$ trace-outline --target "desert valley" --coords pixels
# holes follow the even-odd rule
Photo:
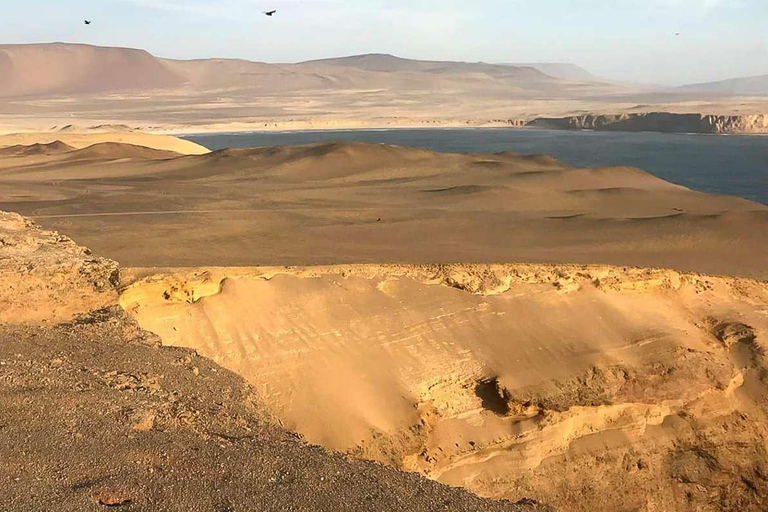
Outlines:
[[[469,127],[751,135],[768,134],[768,77],[668,87],[609,81],[567,64],[496,64],[408,60],[378,53],[281,65],[225,59],[171,60],[140,50],[54,43],[0,45],[0,481],[6,510],[378,510],[765,510],[768,505],[768,206],[748,199],[693,190],[630,166],[579,167],[546,155],[448,151],[343,140],[310,144],[211,150],[181,134],[342,128]]]

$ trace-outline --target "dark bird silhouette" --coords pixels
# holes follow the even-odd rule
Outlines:
[[[90,20],[84,20],[84,24],[87,25],[89,25],[93,22]]]
[[[675,36],[679,36],[680,35],[679,31],[678,33],[675,33]]]
[[[277,11],[275,10],[271,10],[273,11],[264,11],[264,14],[267,16],[272,17]]]

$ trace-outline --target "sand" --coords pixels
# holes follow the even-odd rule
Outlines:
[[[196,356],[180,366],[209,376],[216,363],[249,382],[260,415],[323,446],[493,498],[534,499],[563,510],[763,510],[768,496],[768,453],[763,440],[768,433],[765,338],[768,327],[768,269],[765,264],[768,207],[742,199],[698,193],[629,167],[577,169],[549,157],[502,154],[453,155],[380,144],[336,143],[287,148],[234,149],[187,157],[114,143],[84,150],[61,146],[16,148],[0,156],[0,208],[26,214],[123,265],[118,285],[94,291],[81,267],[113,268],[65,238],[60,248],[72,257],[42,257],[56,246],[56,234],[2,236],[1,250],[14,254],[8,276],[23,276],[25,256],[39,273],[25,296],[8,286],[6,302],[53,304],[56,318],[4,318],[5,324],[58,323],[82,309],[108,308],[75,325],[100,325],[99,318],[150,343],[154,333],[167,350],[194,349]],[[153,358],[150,371],[143,353],[121,346],[107,351],[134,388],[148,388],[155,376],[178,371]],[[164,433],[177,419],[162,399],[145,415],[141,405],[125,401],[124,429]],[[65,331],[25,334],[23,346],[36,347],[28,339],[72,339]],[[219,417],[204,406],[188,404],[195,411],[203,424]],[[436,494],[421,502],[406,498],[404,507],[434,507]],[[113,309],[115,302],[145,330],[139,330]],[[9,231],[30,227],[20,217],[10,217]],[[309,486],[282,498],[301,499],[318,486]],[[398,480],[391,487],[398,497],[412,488]],[[97,340],[114,335],[94,330],[82,338]],[[63,309],[70,295],[92,297]],[[44,429],[62,432],[55,414]],[[15,252],[16,240],[29,241],[27,251]],[[194,394],[194,384],[183,384],[182,395]],[[63,286],[45,287],[54,274]],[[222,402],[217,391],[202,403]],[[197,443],[186,434],[173,443]],[[290,467],[302,467],[300,452]],[[100,404],[116,400],[107,392]]]
[[[768,488],[762,481],[752,489],[742,479],[755,482],[754,470],[768,463],[762,437],[768,433],[763,335],[768,329],[768,285],[763,282],[665,271],[588,266],[472,265],[430,266],[366,265],[298,268],[200,269],[155,273],[125,289],[119,301],[125,310],[169,345],[189,347],[251,381],[262,403],[288,428],[302,433],[309,441],[419,473],[452,486],[463,486],[483,496],[516,500],[529,496],[564,510],[704,509],[715,495],[726,510],[738,504],[755,511]]]
[[[29,146],[37,144],[48,144],[61,143],[76,149],[83,149],[96,144],[115,143],[136,146],[187,155],[195,155],[204,154],[210,152],[205,148],[192,142],[168,135],[146,133],[135,131],[105,131],[100,129],[76,128],[66,130],[34,131],[26,132],[0,134],[0,155],[10,156],[7,147],[20,146]]]
[[[431,510],[502,511],[545,510],[531,501],[517,505],[480,499],[467,492],[442,486],[418,477],[307,445],[296,434],[279,427],[243,379],[190,350],[160,347],[156,336],[139,328],[117,305],[118,280],[97,278],[116,274],[117,264],[95,256],[62,235],[41,230],[17,215],[0,212],[0,403],[0,469],[2,510],[98,510],[116,506],[119,510],[188,511],[261,510]]]
[[[739,198],[708,195],[674,185],[634,168],[576,169],[551,158],[513,155],[453,155],[378,144],[334,143],[291,148],[226,150],[205,155],[155,159],[124,158],[125,152],[74,159],[71,153],[43,156],[0,158],[0,207],[35,218],[44,226],[62,231],[100,254],[130,266],[240,266],[354,263],[517,262],[608,264],[663,268],[766,279],[768,272],[763,255],[768,253],[768,207]]]

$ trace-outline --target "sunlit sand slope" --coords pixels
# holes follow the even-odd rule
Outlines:
[[[15,146],[60,143],[79,149],[85,148],[100,143],[112,143],[127,144],[182,154],[192,154],[196,155],[208,153],[207,149],[195,143],[167,135],[150,134],[133,131],[112,131],[90,130],[84,130],[44,131],[4,134],[0,135],[0,154],[8,156],[8,152],[3,153],[5,146]]]
[[[122,294],[121,305],[147,329],[160,335],[165,344],[192,348],[248,379],[269,409],[288,427],[304,434],[310,441],[418,472],[451,485],[464,486],[484,496],[516,498],[531,496],[568,510],[707,509],[712,500],[726,508],[742,506],[753,509],[768,488],[761,475],[768,463],[763,439],[767,432],[764,344],[768,326],[768,285],[755,281],[655,270],[595,266],[465,265],[443,266],[369,266],[300,268],[178,270],[138,280]]]

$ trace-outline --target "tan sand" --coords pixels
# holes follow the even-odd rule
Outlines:
[[[61,230],[97,252],[129,266],[237,266],[352,263],[519,262],[595,263],[656,267],[766,279],[768,207],[742,199],[698,193],[632,168],[575,169],[551,158],[512,155],[453,155],[385,145],[340,143],[290,148],[227,150],[206,155],[159,159],[129,158],[118,148],[86,158],[73,158],[72,154],[0,158],[0,207],[34,217],[45,226]]]
[[[563,510],[703,510],[714,494],[724,510],[740,504],[753,511],[768,488],[762,480],[753,487],[755,469],[768,463],[762,438],[767,432],[764,336],[768,329],[768,285],[763,282],[665,271],[589,266],[475,265],[423,266],[370,265],[298,268],[202,269],[157,273],[130,286],[121,296],[121,305],[146,328],[158,334],[166,345],[190,347],[249,380],[270,411],[287,427],[303,433],[309,441],[414,471],[454,486],[463,486],[483,496],[516,500],[528,495]]]
[[[100,279],[117,271],[116,263],[94,256],[62,235],[42,231],[18,215],[0,212],[0,451],[0,499],[4,512],[99,510],[103,509],[202,512],[233,510],[283,511],[290,510],[358,511],[391,510],[430,512],[435,510],[521,512],[549,509],[528,500],[519,504],[491,501],[404,472],[307,445],[299,436],[277,425],[255,396],[251,387],[240,377],[188,349],[159,346],[157,337],[139,328],[117,305],[116,279]]]
[[[183,156],[111,142],[76,151],[60,145],[17,148],[0,157],[0,207],[31,214],[46,226],[56,226],[110,257],[135,266],[123,275],[120,305],[167,345],[189,347],[249,380],[268,414],[316,443],[401,468],[490,497],[532,497],[568,510],[760,510],[767,491],[768,457],[762,440],[768,433],[764,346],[768,323],[768,290],[765,281],[767,207],[741,199],[697,193],[631,168],[575,169],[547,156],[441,154],[379,144],[323,144],[290,148],[256,148]],[[57,305],[57,292],[43,278],[29,292]],[[83,274],[77,265],[55,271],[64,284]],[[141,415],[130,426],[152,431],[154,424]],[[24,276],[23,257],[10,274]],[[527,261],[539,264],[492,264],[501,261]],[[93,307],[110,297],[96,294]],[[80,265],[91,260],[78,252]]]
[[[207,149],[195,143],[168,135],[151,134],[135,131],[108,131],[82,129],[70,130],[38,131],[16,133],[0,134],[0,156],[4,148],[20,145],[47,144],[59,142],[77,149],[85,148],[96,144],[109,143],[125,144],[189,155],[196,155],[208,153]]]

